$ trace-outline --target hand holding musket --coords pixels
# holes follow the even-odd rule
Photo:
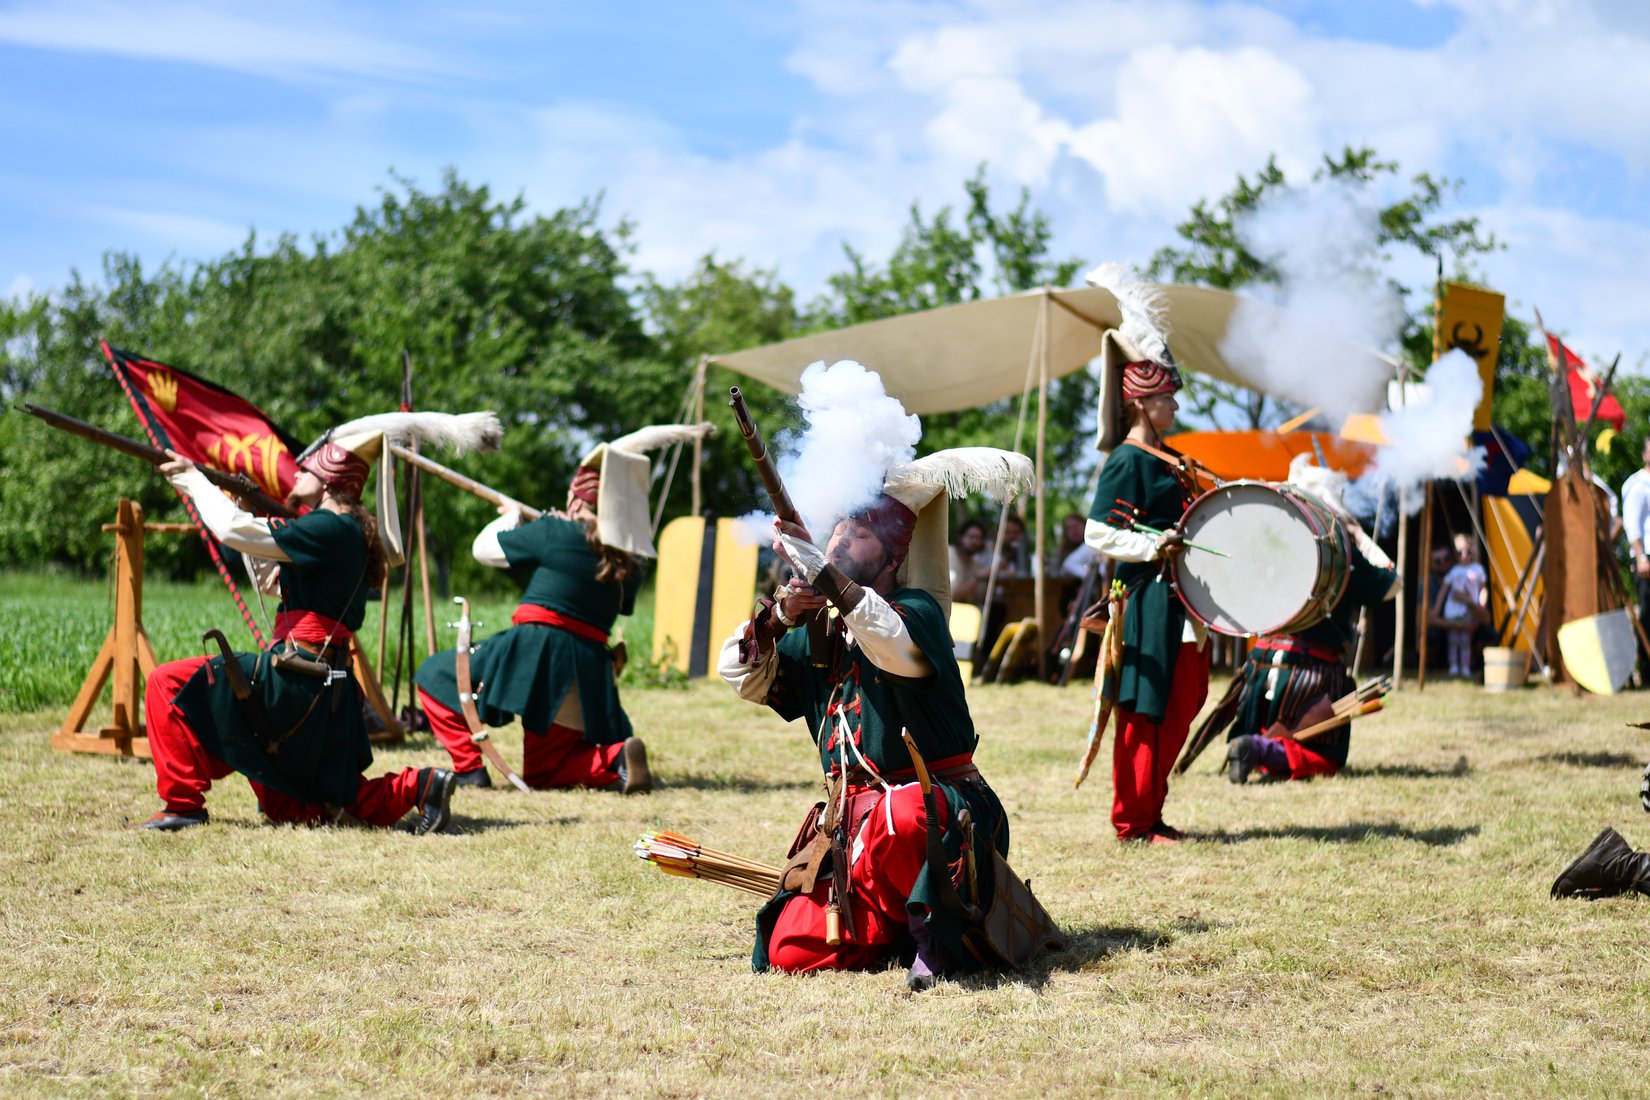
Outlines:
[[[25,401],[20,408],[57,428],[139,459],[159,468],[177,461],[177,456],[129,437],[110,432],[88,423]],[[197,467],[210,483],[228,493],[241,497],[255,512],[292,519],[297,514],[284,503],[269,496],[244,474],[230,474],[208,467]]]
[[[801,517],[789,495],[749,411],[739,387],[730,387],[729,405],[769,497],[776,517],[780,523],[793,525],[806,536]],[[816,668],[829,667],[826,611],[821,603],[817,610],[808,612],[801,622],[805,623],[808,633],[810,664]],[[796,598],[788,595],[787,600]]]

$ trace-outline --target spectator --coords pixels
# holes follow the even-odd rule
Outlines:
[[[1073,511],[1062,518],[1062,537],[1051,563],[1053,567],[1050,572],[1061,578],[1081,581],[1086,574],[1089,566],[1099,554],[1085,543],[1086,516]]]
[[[978,518],[967,518],[959,525],[949,552],[949,566],[952,600],[979,605],[984,600],[990,557],[986,544],[986,527]]]
[[[1483,566],[1477,562],[1476,546],[1470,536],[1460,533],[1454,540],[1456,561],[1443,576],[1432,610],[1438,617],[1445,632],[1449,649],[1449,671],[1452,676],[1468,677],[1472,676],[1473,637],[1479,625],[1488,619],[1488,578]]]
[[[1650,623],[1650,557],[1647,553],[1647,527],[1650,523],[1650,438],[1646,438],[1642,454],[1644,466],[1628,477],[1623,484],[1621,492],[1625,531],[1631,549],[1635,582],[1639,604],[1640,622]],[[1641,673],[1648,671],[1643,668],[1641,654]]]

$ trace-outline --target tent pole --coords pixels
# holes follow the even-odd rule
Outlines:
[[[1044,487],[1048,380],[1050,352],[1050,311],[1051,289],[1044,285],[1039,322],[1039,405],[1035,454],[1036,462],[1036,520],[1035,557],[1033,562],[1034,594],[1038,635],[1038,672],[1040,681],[1047,682],[1047,655],[1049,640],[1046,619],[1045,601],[1047,562],[1045,555],[1046,524]]]
[[[703,443],[701,438],[695,438],[693,445],[693,455],[691,475],[691,515],[696,517],[701,515],[702,495],[702,485],[701,476]],[[701,423],[704,417],[704,395],[706,380],[708,356],[701,355],[696,368],[694,384],[694,400],[693,423]]]
[[[1418,656],[1417,691],[1424,691],[1428,653],[1428,620],[1431,602],[1437,593],[1428,594],[1427,582],[1430,578],[1430,565],[1432,546],[1433,481],[1429,479],[1425,485],[1418,556],[1427,572],[1421,579],[1420,591],[1422,598],[1418,603],[1416,619],[1416,644]]]
[[[1392,679],[1392,685],[1395,692],[1401,689],[1406,639],[1407,617],[1400,602],[1395,619],[1395,634]],[[1405,506],[1406,490],[1400,487],[1398,494],[1397,566],[1400,578],[1407,577],[1408,516]],[[1423,583],[1419,598],[1421,603],[1425,603],[1425,587]]]

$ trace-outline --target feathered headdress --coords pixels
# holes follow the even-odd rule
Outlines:
[[[390,565],[399,565],[404,559],[395,488],[392,446],[408,446],[417,442],[457,453],[497,450],[503,431],[497,415],[491,411],[460,414],[433,412],[401,412],[376,414],[354,419],[324,434],[299,456],[297,465],[319,477],[332,493],[359,498],[374,462],[379,463],[376,512],[381,542]]]
[[[1110,450],[1122,440],[1128,430],[1124,414],[1124,396],[1139,397],[1172,392],[1180,387],[1180,375],[1168,346],[1167,303],[1162,287],[1127,276],[1120,265],[1110,260],[1087,273],[1086,282],[1111,292],[1119,308],[1120,324],[1102,334],[1098,417],[1099,449]]]
[[[895,579],[899,586],[926,589],[949,615],[950,593],[948,542],[948,499],[980,492],[1004,504],[1030,489],[1036,481],[1033,460],[1019,453],[991,447],[966,447],[944,450],[888,469],[882,491],[914,515],[908,546]]]
[[[600,479],[595,489],[596,535],[603,544],[636,556],[656,557],[649,506],[651,467],[647,452],[701,438],[715,429],[708,421],[697,424],[667,424],[646,426],[609,443],[600,444],[585,456],[575,477],[575,492],[581,479],[587,487],[592,475]]]

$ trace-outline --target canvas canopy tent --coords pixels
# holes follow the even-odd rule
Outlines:
[[[975,408],[1019,394],[1023,409],[1033,387],[1039,395],[1034,459],[1037,467],[1036,524],[1038,560],[1044,557],[1045,520],[1042,495],[1047,383],[1084,368],[1099,355],[1102,333],[1123,321],[1114,295],[1103,288],[1045,289],[994,299],[963,303],[874,321],[706,359],[789,394],[800,393],[800,374],[812,362],[852,359],[879,373],[886,389],[911,413],[929,415]],[[1254,368],[1230,360],[1222,348],[1232,316],[1240,305],[1256,312],[1263,323],[1285,317],[1279,308],[1213,288],[1165,285],[1170,348],[1181,369],[1255,389],[1286,400],[1300,400],[1296,395],[1275,390]],[[1386,382],[1396,365],[1373,351],[1350,344],[1324,344],[1324,361],[1369,392],[1348,393],[1349,403],[1372,411],[1383,406]],[[1044,617],[1043,577],[1038,571],[1036,595],[1041,640],[1049,637]],[[703,362],[696,379],[702,409]]]

